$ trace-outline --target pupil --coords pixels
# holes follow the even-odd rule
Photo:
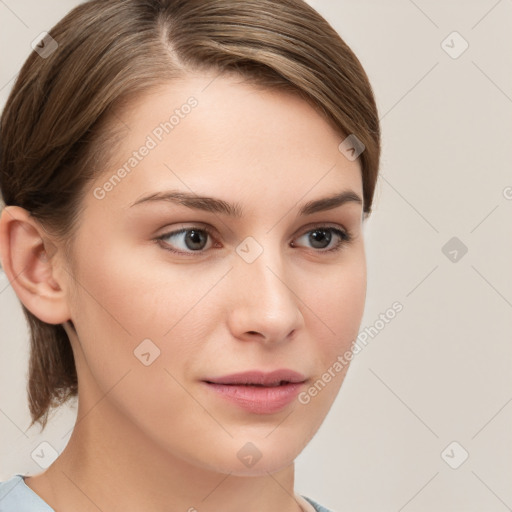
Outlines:
[[[192,230],[190,230],[188,235],[186,237],[186,244],[188,249],[199,249],[203,248],[201,242],[201,238],[203,238],[203,243],[205,240],[205,238],[200,231]],[[199,244],[199,247],[198,247],[193,244]],[[190,244],[188,243],[191,242]]]
[[[330,231],[324,230],[315,230],[310,234],[310,238],[312,242],[312,246],[316,248],[324,248],[329,245],[332,235]],[[316,245],[320,242],[320,246]],[[324,245],[321,244],[326,241]]]

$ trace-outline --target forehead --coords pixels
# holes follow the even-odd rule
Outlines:
[[[312,199],[322,193],[350,189],[362,195],[362,184],[359,160],[349,161],[337,148],[344,137],[308,103],[296,95],[281,91],[263,89],[244,82],[239,77],[207,75],[189,75],[178,81],[162,85],[148,93],[133,99],[118,114],[114,120],[121,136],[109,166],[93,185],[106,191],[103,207],[124,209],[146,193],[174,189],[249,202],[266,198],[282,202]]]

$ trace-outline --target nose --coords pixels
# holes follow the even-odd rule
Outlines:
[[[272,254],[266,248],[261,255],[252,263],[248,263],[240,258],[235,262],[235,267],[230,273],[229,294],[230,292],[229,326],[232,333],[237,339],[246,340],[256,340],[270,344],[289,341],[296,332],[303,326],[304,320],[300,307],[302,303],[300,299],[293,291],[293,281],[290,277],[280,255],[276,252]]]

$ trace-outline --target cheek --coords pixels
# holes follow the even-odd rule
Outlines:
[[[212,285],[208,278],[194,281],[191,286],[191,277],[179,267],[174,271],[160,272],[157,267],[147,268],[139,260],[118,254],[109,249],[103,258],[85,260],[76,279],[81,283],[72,313],[85,360],[79,357],[82,376],[89,383],[82,388],[85,396],[91,389],[90,401],[95,402],[92,393],[106,394],[136,423],[160,414],[161,418],[154,424],[157,430],[173,421],[176,409],[187,411],[190,419],[203,412],[180,386],[187,368],[194,364],[194,357],[203,338],[201,333],[206,332],[204,308],[198,303]],[[171,403],[174,407],[163,410],[162,405]],[[182,435],[188,435],[186,428]]]
[[[84,259],[80,269],[78,279],[84,285],[79,288],[81,305],[76,312],[78,316],[92,315],[106,329],[108,325],[115,331],[123,332],[127,336],[132,336],[133,340],[152,336],[161,337],[175,325],[201,298],[203,288],[211,287],[207,276],[200,279],[184,266],[167,264],[160,261],[151,263],[145,255],[134,252],[128,256],[129,250],[117,251],[111,244],[102,256],[96,255],[89,259]],[[153,251],[146,248],[148,255]],[[91,317],[88,323],[93,326]]]
[[[197,363],[198,355],[211,330],[206,327],[219,319],[213,316],[212,306],[219,297],[208,292],[225,272],[221,269],[203,277],[194,279],[182,266],[173,271],[159,272],[158,268],[144,269],[139,265],[133,265],[125,258],[123,263],[112,254],[82,268],[79,280],[88,288],[80,292],[74,313],[77,318],[76,325],[85,357],[81,365],[84,385],[81,391],[85,410],[101,411],[108,424],[128,423],[135,425],[146,435],[137,449],[144,450],[146,440],[152,440],[166,450],[198,464],[203,464],[203,459],[214,461],[228,455],[234,460],[241,440],[230,450],[224,449],[220,456],[214,438],[225,444],[226,433],[192,396],[189,386],[189,374]],[[146,366],[133,352],[145,337],[151,339],[160,351],[158,357],[152,360],[153,348],[149,344],[150,364]],[[102,402],[103,408],[93,408],[94,404]]]
[[[72,314],[87,362],[96,379],[104,386],[110,385],[104,379],[114,380],[133,367],[138,368],[143,365],[137,358],[138,346],[147,346],[152,355],[157,353],[158,363],[172,370],[179,366],[184,372],[193,361],[193,355],[211,331],[211,324],[218,320],[212,308],[215,293],[211,293],[225,272],[225,268],[217,268],[198,277],[197,270],[193,266],[179,265],[174,266],[160,261],[151,265],[146,265],[145,259],[123,253],[110,246],[103,255],[84,259],[78,274],[77,298],[74,302]],[[150,339],[153,344],[140,345],[146,339]]]
[[[322,359],[325,364],[348,349],[357,337],[365,307],[367,279],[364,250],[363,247],[348,254],[346,259],[341,258],[339,265],[333,265],[316,279],[303,280],[301,288],[298,294],[307,306],[306,311],[310,319],[309,326],[311,339],[320,339],[318,345],[323,355]]]

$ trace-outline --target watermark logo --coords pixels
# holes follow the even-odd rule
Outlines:
[[[47,442],[43,440],[31,453],[31,457],[41,468],[46,469],[55,461],[59,454],[55,448]]]
[[[237,457],[243,464],[249,468],[253,467],[261,458],[262,454],[258,448],[251,442],[247,442],[237,453]]]
[[[460,57],[468,48],[469,44],[462,36],[459,32],[453,30],[441,43],[441,47],[452,59],[456,59]]]
[[[250,264],[256,260],[263,252],[263,248],[253,237],[249,236],[242,241],[236,248],[237,253],[245,262]]]
[[[469,458],[469,454],[465,448],[461,444],[456,441],[452,441],[441,453],[441,457],[445,462],[449,466],[453,469],[457,469]]]
[[[147,338],[142,341],[134,350],[134,354],[137,359],[145,366],[149,366],[159,357],[161,352],[158,346],[151,340]]]
[[[349,161],[354,161],[363,153],[366,148],[363,142],[354,134],[351,134],[347,137],[339,144],[338,149]]]
[[[462,259],[468,251],[468,247],[457,237],[452,237],[441,249],[443,253],[448,259],[454,263],[456,263]]]
[[[49,57],[58,47],[58,43],[52,37],[48,32],[42,32],[32,41],[31,45],[32,49],[38,53],[41,57],[45,59]]]

